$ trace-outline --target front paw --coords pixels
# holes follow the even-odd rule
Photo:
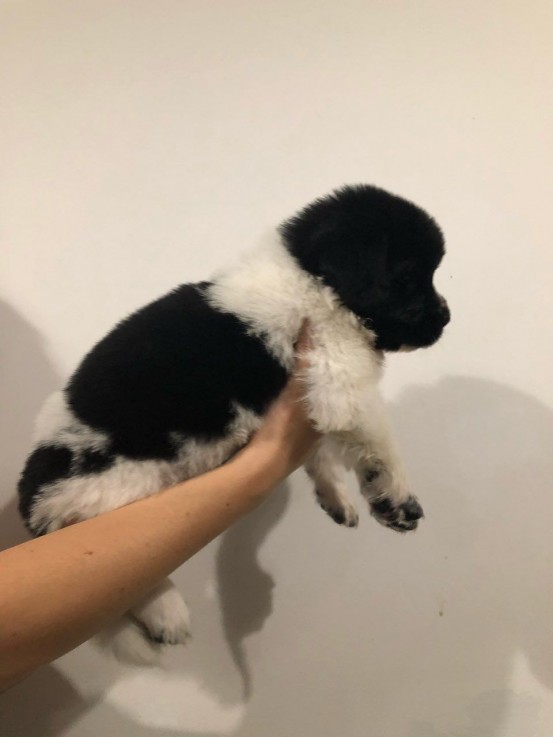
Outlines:
[[[316,490],[316,494],[317,500],[322,509],[338,524],[343,525],[347,527],[354,528],[358,527],[359,516],[355,507],[347,501],[330,501]]]
[[[419,520],[424,517],[423,509],[415,496],[411,496],[405,501],[395,505],[389,497],[384,496],[376,500],[370,504],[372,516],[381,524],[389,528],[402,533],[415,530],[417,528]]]

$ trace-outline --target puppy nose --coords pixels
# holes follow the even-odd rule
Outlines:
[[[444,327],[449,323],[451,318],[451,314],[447,303],[445,299],[440,296],[440,316],[442,320]]]

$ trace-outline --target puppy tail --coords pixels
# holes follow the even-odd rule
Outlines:
[[[93,643],[103,651],[109,654],[122,663],[130,665],[154,666],[161,666],[164,647],[148,637],[146,630],[133,618],[128,614],[96,635],[93,639]]]

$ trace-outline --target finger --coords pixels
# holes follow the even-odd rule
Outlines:
[[[313,346],[311,334],[311,328],[309,320],[305,319],[302,324],[295,345],[296,354],[300,354],[306,352],[312,348]]]
[[[310,363],[309,359],[309,355],[313,348],[313,345],[310,322],[306,319],[302,324],[298,338],[295,347],[296,360],[294,374],[301,374],[309,368]]]

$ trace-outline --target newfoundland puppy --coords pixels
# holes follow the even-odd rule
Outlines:
[[[433,276],[445,252],[441,230],[430,216],[412,203],[371,185],[347,186],[311,204],[280,226],[274,244],[255,251],[210,281],[182,285],[122,321],[89,352],[63,390],[48,399],[38,418],[34,446],[19,480],[19,509],[30,531],[37,536],[132,502],[224,463],[242,447],[260,424],[264,411],[283,388],[294,365],[294,345],[304,319],[310,320],[312,344],[305,381],[309,415],[323,437],[305,469],[314,482],[319,505],[338,523],[355,528],[359,519],[341,475],[344,464],[355,469],[362,492],[376,521],[398,532],[414,531],[424,511],[409,490],[402,464],[387,424],[378,387],[384,352],[423,348],[437,342],[450,318],[446,302],[433,287]],[[103,637],[120,658],[149,663],[168,645],[186,642],[189,632],[189,612],[174,585],[167,579]]]

